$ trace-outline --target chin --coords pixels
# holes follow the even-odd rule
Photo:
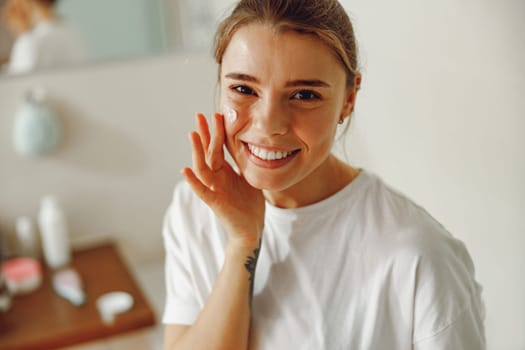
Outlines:
[[[289,178],[283,179],[279,176],[275,176],[259,174],[252,174],[249,172],[247,172],[243,175],[248,184],[257,189],[262,190],[273,192],[278,192],[283,191],[290,187]]]

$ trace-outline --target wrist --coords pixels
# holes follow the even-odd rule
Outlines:
[[[251,252],[255,249],[260,248],[261,242],[261,235],[251,235],[246,237],[231,239],[228,241],[227,250],[234,251],[247,252]]]
[[[250,305],[253,294],[254,285],[256,268],[261,247],[261,240],[259,237],[258,243],[254,244],[251,240],[247,242],[243,241],[239,242],[235,241],[228,244],[226,251],[225,268],[229,269],[233,268],[238,271],[243,271],[242,274],[248,277],[244,282],[248,283],[249,289]]]
[[[230,239],[226,247],[225,253],[228,260],[239,260],[244,263],[248,257],[256,255],[256,251],[259,251],[261,244],[261,236],[251,238],[251,237],[244,238]]]

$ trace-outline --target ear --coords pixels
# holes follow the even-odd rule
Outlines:
[[[353,112],[357,93],[360,88],[362,77],[360,73],[356,73],[354,80],[353,86],[348,88],[346,92],[344,104],[342,109],[340,118],[343,119],[350,115]]]

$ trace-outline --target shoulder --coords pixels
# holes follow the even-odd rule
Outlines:
[[[12,51],[15,52],[21,51],[26,52],[34,50],[35,44],[35,43],[34,37],[31,32],[26,32],[22,34],[15,40]]]
[[[368,188],[368,193],[364,200],[367,206],[366,215],[372,215],[373,229],[373,238],[383,253],[398,261],[404,260],[417,267],[418,292],[424,293],[434,290],[437,294],[442,293],[439,289],[445,287],[450,291],[455,288],[454,292],[463,299],[473,292],[474,280],[474,264],[464,243],[455,237],[439,222],[420,206],[403,194],[387,185],[376,176],[371,176],[372,183]]]
[[[375,216],[376,219],[389,225],[411,225],[432,221],[432,224],[438,224],[424,209],[408,197],[399,191],[389,185],[379,177],[373,174],[367,172],[363,175],[366,177],[366,181],[362,181],[367,185],[362,186],[364,191],[364,195],[362,201],[367,211]]]
[[[36,54],[36,46],[35,41],[31,32],[26,32],[18,37],[15,42],[11,51],[9,64],[8,65],[8,73],[14,74],[21,73],[25,73],[33,69],[35,64]]]
[[[178,220],[202,220],[213,213],[211,211],[208,207],[192,190],[190,186],[185,181],[181,181],[175,185],[170,206],[167,213],[169,216]]]
[[[40,45],[63,44],[69,44],[75,40],[80,39],[80,37],[75,30],[71,27],[65,22],[61,20],[55,20],[51,21],[43,21],[37,24],[33,30],[35,39],[38,41]]]
[[[171,203],[165,215],[163,233],[166,240],[176,240],[182,243],[202,248],[202,244],[217,245],[216,240],[222,239],[223,233],[222,228],[218,220],[211,209],[195,194],[191,188],[185,181],[178,182],[174,189]]]
[[[173,202],[180,202],[178,201],[190,202],[195,201],[196,197],[191,189],[191,188],[187,183],[186,181],[179,181],[175,186],[173,190],[172,198]]]
[[[455,237],[423,208],[403,194],[393,189],[377,177],[372,177],[373,184],[370,186],[366,201],[374,207],[373,211],[377,225],[377,241],[382,253],[397,267],[396,277],[403,279],[410,267],[413,274],[412,284],[414,299],[414,339],[428,337],[438,333],[457,322],[466,314],[473,315],[469,322],[480,325],[484,316],[484,308],[481,297],[482,287],[476,282],[474,264],[464,243]]]
[[[462,269],[467,273],[473,272],[473,264],[465,245],[462,241],[456,238],[438,221],[422,207],[400,192],[390,187],[377,177],[373,177],[374,184],[369,189],[368,201],[372,202],[374,207],[373,211],[377,221],[376,231],[384,241],[394,248],[396,253],[407,255],[418,260],[421,272],[430,272],[435,269],[434,274],[443,271],[444,264],[450,268]]]
[[[395,247],[402,247],[416,255],[423,253],[432,255],[443,250],[457,250],[462,244],[449,233],[446,228],[423,208],[398,190],[394,189],[377,176],[366,173],[368,177],[368,184],[361,199],[361,211],[360,215],[364,217],[377,239],[391,243]]]

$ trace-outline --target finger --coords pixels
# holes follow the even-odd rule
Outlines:
[[[215,171],[221,169],[224,163],[224,142],[225,138],[224,133],[224,119],[223,115],[215,113],[213,118],[214,126],[213,135],[210,146],[207,153],[207,162],[212,171]]]
[[[210,184],[211,172],[205,160],[205,153],[203,147],[201,138],[197,132],[190,132],[189,136],[192,147],[192,158],[193,168],[197,177],[205,184],[208,185]]]
[[[205,116],[203,114],[199,113],[196,116],[197,122],[197,126],[199,134],[201,138],[204,149],[207,153],[210,142],[210,135],[208,123]]]
[[[184,177],[192,189],[197,195],[200,198],[207,204],[211,206],[215,198],[215,194],[207,187],[201,182],[192,169],[188,168],[181,169],[181,173]]]

